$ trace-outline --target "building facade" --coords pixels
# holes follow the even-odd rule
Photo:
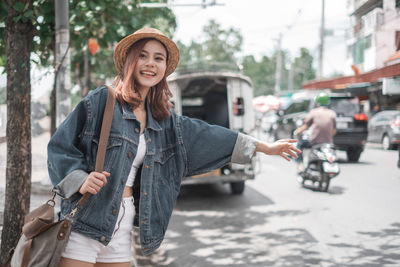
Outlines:
[[[347,53],[347,65],[354,66],[361,72],[366,72],[384,67],[391,62],[387,62],[393,54],[399,50],[400,26],[400,0],[351,0],[349,5],[350,11],[350,15],[352,24],[346,35]]]
[[[346,91],[358,96],[365,103],[366,111],[389,109],[396,109],[400,110],[400,0],[349,0],[348,4],[349,8],[349,12],[352,24],[346,33],[347,57],[347,65],[352,67],[354,72],[353,75],[319,80],[309,81],[302,85],[304,89],[329,89]]]

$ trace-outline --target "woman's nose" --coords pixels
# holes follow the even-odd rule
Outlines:
[[[152,58],[148,58],[146,62],[145,61],[146,66],[154,66],[154,60]]]

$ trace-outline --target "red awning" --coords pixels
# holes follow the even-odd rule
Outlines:
[[[302,89],[342,89],[347,88],[348,85],[352,84],[369,82],[371,83],[376,82],[381,79],[384,78],[400,76],[400,63],[390,65],[385,67],[357,75],[351,76],[346,76],[329,79],[317,80],[309,81],[303,84]]]

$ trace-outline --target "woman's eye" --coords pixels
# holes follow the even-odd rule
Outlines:
[[[147,56],[144,54],[140,54],[139,57],[141,58],[145,58]]]
[[[165,60],[164,59],[163,57],[156,57],[156,60],[161,61]]]

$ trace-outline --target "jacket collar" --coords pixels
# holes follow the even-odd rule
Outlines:
[[[158,122],[153,118],[150,107],[147,97],[145,103],[147,114],[147,128],[151,129],[155,131],[161,131],[162,129]],[[123,119],[136,119],[136,117],[133,112],[129,105],[125,101],[122,107],[122,115]]]

